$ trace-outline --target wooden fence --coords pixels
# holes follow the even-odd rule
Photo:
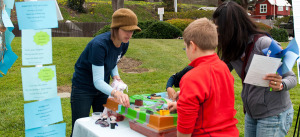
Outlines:
[[[106,25],[111,23],[105,22],[90,23],[72,22],[59,22],[58,25],[60,27],[52,29],[52,37],[93,37],[94,34],[100,29]],[[15,28],[13,31],[13,32],[17,38],[21,36],[21,32],[19,29],[18,24],[14,24]]]

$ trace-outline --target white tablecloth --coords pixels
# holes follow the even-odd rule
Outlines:
[[[76,120],[73,131],[73,137],[145,137],[145,136],[131,129],[129,125],[128,120],[126,117],[125,120],[116,123],[119,125],[114,128],[116,129],[111,129],[109,125],[109,127],[102,127],[99,125],[95,124],[95,120],[90,117],[85,117],[87,118],[81,118],[77,120]]]

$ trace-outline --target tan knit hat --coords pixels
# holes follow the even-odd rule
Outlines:
[[[137,26],[138,22],[137,17],[135,13],[129,9],[123,8],[122,8],[115,11],[112,16],[112,21],[111,28],[119,28],[128,31],[141,31],[141,29]]]

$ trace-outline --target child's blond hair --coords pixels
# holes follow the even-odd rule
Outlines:
[[[189,46],[191,40],[192,41],[201,49],[204,50],[215,50],[218,44],[218,40],[217,27],[214,23],[206,18],[200,18],[202,19],[198,19],[189,24],[187,28],[184,30],[183,35],[184,42]]]

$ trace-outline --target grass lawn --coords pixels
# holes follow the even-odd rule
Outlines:
[[[76,22],[111,22],[111,16],[113,13],[112,4],[111,6],[112,1],[110,0],[87,0],[85,1],[85,5],[87,10],[87,13],[83,14],[82,13],[78,13],[67,8],[68,3],[68,0],[58,0],[58,4],[59,4],[62,15],[64,18],[64,20],[70,20]],[[163,7],[163,3],[161,2],[156,2],[134,1],[124,1],[124,8],[128,8],[132,10],[136,13],[137,16],[139,21],[155,20],[159,20],[159,16],[157,13],[157,8],[162,7]],[[178,6],[178,11],[182,11],[193,10],[198,9],[198,8],[203,6],[204,5],[191,4],[187,4],[179,3]]]
[[[112,4],[112,0],[85,0],[85,2],[84,6],[86,9],[86,13],[79,13],[68,8],[68,0],[57,0],[61,13],[64,18],[64,23],[67,19],[73,22],[111,22],[111,17],[113,13]],[[124,8],[128,8],[135,12],[137,16],[139,21],[155,20],[159,20],[159,16],[157,12],[157,8],[162,7],[163,7],[163,3],[161,2],[155,2],[135,1],[124,1]],[[203,7],[203,5],[178,3],[178,12],[185,11],[193,10],[197,10],[198,8]],[[13,9],[12,14],[12,21],[17,24],[16,15],[16,9]],[[23,0],[15,0],[15,2],[25,1]]]
[[[168,79],[172,74],[181,70],[189,63],[184,50],[182,50],[183,46],[183,40],[171,39],[172,40],[152,39],[131,39],[129,50],[125,56],[142,61],[143,63],[140,67],[149,69],[151,71],[139,74],[131,73],[124,73],[120,70],[120,75],[124,82],[128,84],[129,88],[129,95],[148,93],[164,92],[165,86]],[[7,75],[0,79],[0,135],[4,137],[15,137],[24,136],[24,116],[23,105],[26,103],[23,98],[21,75],[21,38],[19,36],[13,40],[12,45],[13,50],[19,57],[16,62],[9,71]],[[55,37],[53,40],[53,65],[56,65],[57,84],[58,86],[71,85],[71,80],[74,69],[73,68],[76,61],[86,45],[92,38],[59,38]],[[237,126],[240,132],[240,136],[244,136],[244,117],[241,98],[240,96],[241,92],[241,80],[234,71],[232,73],[235,78],[235,108],[237,111],[236,117],[239,122]],[[71,119],[70,98],[65,98],[61,100],[64,120],[63,122],[67,123],[67,136],[69,136],[71,132]],[[290,90],[291,98],[295,109],[294,120],[295,121],[300,101],[300,94],[299,96],[300,87],[298,84],[294,89]],[[288,136],[292,136],[295,123],[293,125]],[[283,47],[287,45],[287,43],[282,43]],[[294,72],[296,72],[298,68],[294,67]]]

